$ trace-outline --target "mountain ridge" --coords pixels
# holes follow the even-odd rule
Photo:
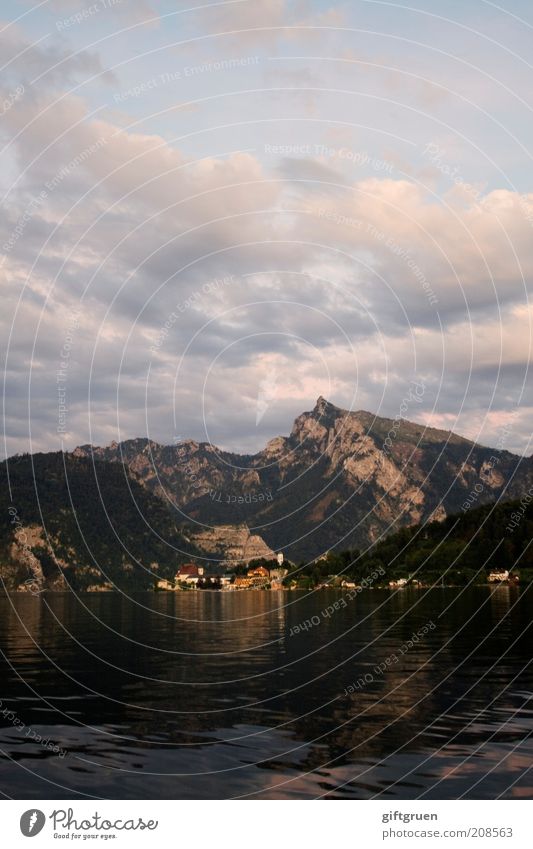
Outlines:
[[[126,464],[148,488],[181,514],[181,522],[211,526],[246,523],[252,533],[262,536],[272,550],[285,550],[291,557],[311,558],[340,545],[351,547],[370,544],[392,529],[454,514],[474,492],[476,505],[500,498],[518,497],[533,481],[532,459],[478,444],[453,432],[410,422],[404,417],[389,419],[364,411],[345,411],[320,396],[313,409],[297,416],[288,436],[275,436],[256,454],[240,454],[220,449],[210,443],[186,440],[167,446],[143,437],[104,447],[78,446],[73,454]]]
[[[142,443],[147,447],[151,445],[158,448],[171,448],[190,446],[209,449],[220,455],[227,455],[248,458],[254,457],[261,453],[273,442],[288,439],[293,432],[297,421],[304,417],[311,417],[325,405],[330,409],[343,415],[351,416],[362,419],[366,426],[368,422],[381,422],[393,425],[398,419],[381,416],[366,410],[347,410],[334,404],[319,396],[314,408],[299,414],[294,421],[289,436],[279,434],[270,438],[262,449],[256,452],[243,454],[220,447],[209,441],[199,441],[191,438],[183,439],[172,443],[160,442],[149,437],[133,437],[117,442],[113,440],[109,445],[100,446],[87,443],[77,446],[70,452],[76,455],[79,451],[84,456],[87,451],[104,451],[108,449],[115,450],[122,446],[130,446],[134,443]],[[441,428],[437,428],[403,418],[400,421],[427,434],[439,435],[458,441],[489,449],[493,446],[477,442],[461,435],[454,431]],[[512,452],[506,452],[517,457],[526,457]]]

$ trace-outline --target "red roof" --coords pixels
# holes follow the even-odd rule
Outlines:
[[[199,567],[195,564],[186,564],[180,567],[178,574],[180,576],[185,576],[185,575],[193,577],[199,577]]]

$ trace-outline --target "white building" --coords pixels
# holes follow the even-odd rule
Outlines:
[[[200,567],[195,564],[190,563],[182,566],[176,575],[176,581],[180,582],[184,582],[190,585],[197,585],[199,580],[204,574],[204,568]]]
[[[509,570],[504,570],[499,572],[491,572],[488,577],[488,582],[498,582],[507,581],[509,578]]]

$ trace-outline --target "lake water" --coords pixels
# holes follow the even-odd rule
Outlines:
[[[14,596],[0,598],[0,646],[2,650],[0,725],[0,791],[11,798],[347,798],[356,799],[521,798],[533,796],[533,733],[532,592],[510,587],[499,588],[367,591],[350,600],[338,592],[145,593],[126,599],[117,594]],[[412,633],[425,628],[428,632],[409,645]]]

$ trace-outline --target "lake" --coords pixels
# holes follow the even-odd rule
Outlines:
[[[0,791],[10,798],[255,798],[436,799],[533,797],[533,695],[531,590],[503,586],[492,588],[412,590],[367,590],[351,597],[333,589],[316,592],[225,592],[139,593],[129,599],[113,593],[86,594],[4,595],[0,600],[0,644],[2,651],[0,726]]]

